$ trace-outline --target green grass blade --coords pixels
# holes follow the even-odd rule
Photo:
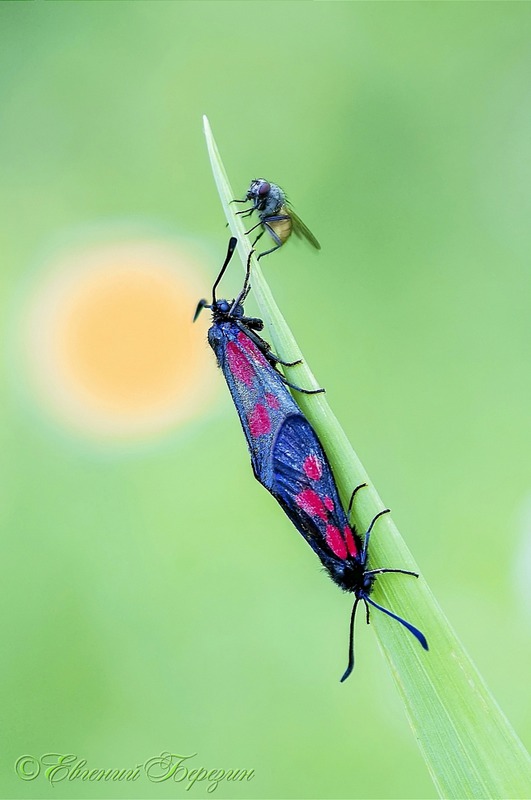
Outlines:
[[[441,796],[447,798],[531,798],[531,759],[486,686],[446,619],[424,579],[387,576],[376,583],[373,594],[375,600],[419,627],[428,639],[431,651],[425,652],[401,626],[381,613],[372,613],[371,620],[405,705],[406,712],[433,780]],[[370,484],[355,500],[355,521],[359,530],[365,530],[376,513],[385,507],[323,395],[306,396],[297,394],[296,400],[318,433],[332,465],[344,501],[348,498],[353,487],[363,482]],[[255,259],[252,268],[252,286],[276,352],[286,360],[302,359],[302,354],[265,281]],[[389,514],[378,522],[376,534],[371,540],[371,567],[389,566],[418,571],[414,560]],[[235,197],[224,170],[208,121],[204,117],[204,130],[215,180],[231,231],[238,239],[238,248],[244,264],[251,248],[240,217],[236,217],[230,201]],[[289,370],[289,380],[308,389],[318,385],[305,360]]]

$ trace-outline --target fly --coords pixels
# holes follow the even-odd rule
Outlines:
[[[287,240],[293,231],[298,238],[304,238],[317,250],[321,249],[320,243],[292,208],[284,192],[279,186],[264,179],[253,179],[247,192],[245,199],[231,201],[238,203],[252,202],[252,207],[236,214],[246,217],[256,211],[260,221],[246,232],[246,235],[257,229],[261,228],[252,245],[254,247],[266,230],[275,243],[274,247],[259,254],[258,259],[279,249]]]

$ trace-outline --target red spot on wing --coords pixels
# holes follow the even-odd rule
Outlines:
[[[332,499],[328,496],[325,496],[324,501],[324,503],[329,512],[334,512],[334,503]]]
[[[304,471],[308,477],[312,480],[316,481],[320,479],[322,475],[322,465],[320,459],[316,455],[312,454],[312,455],[306,457],[304,461],[303,466]]]
[[[269,433],[271,429],[271,421],[267,409],[262,404],[257,403],[250,414],[249,421],[249,426],[251,434],[255,438],[261,435],[264,435]]]
[[[303,489],[295,498],[296,504],[312,517],[318,517],[326,522],[328,517],[327,512],[321,499],[317,493],[311,489]]]
[[[255,371],[253,367],[246,356],[234,341],[230,341],[227,346],[227,357],[230,370],[235,379],[252,388]]]
[[[344,530],[344,534],[348,551],[351,556],[355,556],[358,555],[358,548],[355,541],[351,530],[349,526],[345,524]]]
[[[261,363],[267,362],[263,354],[250,338],[241,331],[238,334],[238,342],[248,353],[252,355],[255,360]]]
[[[347,548],[342,536],[338,528],[329,524],[326,527],[326,539],[327,543],[336,556],[342,559],[347,559]]]
[[[280,407],[280,403],[278,399],[274,394],[270,393],[266,393],[265,396],[266,401],[268,406],[273,409],[279,409]]]

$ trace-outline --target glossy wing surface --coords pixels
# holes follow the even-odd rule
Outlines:
[[[321,245],[314,235],[290,206],[289,209],[289,214],[291,218],[293,232],[300,238],[305,238],[312,246],[318,250],[321,250]]]
[[[310,424],[300,412],[285,419],[279,429],[273,444],[272,465],[274,475],[271,490],[297,528],[318,554],[324,553],[329,558],[345,559],[359,555],[360,541],[353,534],[340,501],[338,492],[330,465],[317,436]]]
[[[272,445],[278,431],[288,415],[300,412],[279,374],[271,365],[251,339],[234,323],[224,323],[218,326],[223,335],[219,343],[214,347],[219,364],[224,374],[241,422],[251,456],[251,461],[255,476],[269,490],[272,478],[271,459]]]

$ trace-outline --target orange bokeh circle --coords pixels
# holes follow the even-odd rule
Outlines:
[[[172,242],[151,240],[121,242],[83,249],[61,256],[35,289],[28,319],[26,344],[36,396],[65,423],[96,436],[127,438],[160,432],[197,414],[212,397],[212,356],[205,342],[206,318],[193,327],[192,315],[200,293],[198,276],[204,272],[192,256]]]

